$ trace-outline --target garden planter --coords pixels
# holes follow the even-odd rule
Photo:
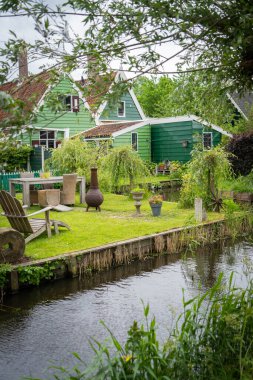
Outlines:
[[[85,201],[87,204],[86,212],[87,210],[88,212],[89,207],[94,207],[100,211],[101,211],[100,206],[103,202],[104,199],[102,194],[98,186],[97,172],[97,168],[92,168],[91,171],[91,180],[90,187],[85,197]]]
[[[133,198],[135,201],[139,201],[143,199],[143,196],[144,192],[133,192],[131,193]]]
[[[152,211],[152,215],[156,217],[156,216],[160,216],[161,214],[162,203],[159,203],[155,204],[150,204],[151,209]]]

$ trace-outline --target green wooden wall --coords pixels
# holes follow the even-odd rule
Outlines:
[[[119,147],[125,145],[131,145],[131,136],[132,132],[136,132],[138,135],[138,153],[140,157],[144,160],[152,161],[151,160],[151,129],[150,125],[147,125],[136,129],[131,132],[128,132],[119,136],[114,139],[113,143],[113,147]]]
[[[45,128],[60,129],[58,130],[69,128],[69,135],[72,136],[95,126],[95,123],[91,116],[90,112],[84,105],[80,98],[80,108],[79,112],[75,112],[69,111],[65,112],[61,111],[56,113],[51,110],[45,97],[45,100],[43,110],[38,112],[36,121],[32,125],[41,129]],[[58,84],[53,87],[50,91],[50,93],[55,94],[74,95],[78,95],[77,91],[73,88],[72,83],[68,77],[65,77],[60,80]],[[25,134],[22,139],[25,143],[30,143],[31,137],[29,134]],[[32,139],[37,140],[39,136],[39,131],[38,133],[35,129],[32,133]],[[62,139],[63,133],[59,132],[57,134],[57,139]]]
[[[192,121],[193,129],[193,135],[194,137],[194,133],[211,132],[212,132],[213,136],[213,145],[214,147],[220,144],[222,137],[221,133],[215,130],[202,125],[202,124],[196,121]],[[193,140],[195,140],[194,138],[193,136]]]
[[[191,158],[191,152],[193,148],[194,143],[198,142],[197,134],[202,134],[203,130],[209,132],[213,132],[213,145],[215,146],[219,144],[221,140],[221,134],[218,132],[212,129],[204,127],[204,129],[202,124],[195,121],[190,121],[167,123],[152,125],[151,132],[151,141],[152,161],[157,163],[166,160],[173,161],[188,162]],[[187,147],[183,147],[181,143],[185,140],[189,141]]]
[[[185,122],[180,122],[168,123],[152,125],[151,134],[152,161],[157,163],[165,160],[187,162],[190,158],[190,153],[192,149],[192,121],[187,121]],[[183,149],[181,141],[186,140],[189,142],[187,147]]]
[[[142,120],[141,116],[129,92],[125,93],[120,99],[120,101],[125,101],[125,117],[118,117],[117,112],[117,106],[110,109],[108,105],[106,105],[106,106],[100,117],[100,120],[123,120],[121,121],[130,120]]]

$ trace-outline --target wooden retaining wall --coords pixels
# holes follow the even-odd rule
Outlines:
[[[51,266],[51,280],[55,280],[67,277],[81,277],[85,272],[105,270],[109,268],[127,264],[134,260],[142,260],[149,256],[153,256],[163,254],[171,254],[184,251],[186,249],[194,250],[198,246],[212,243],[225,238],[230,238],[236,232],[249,232],[251,227],[246,217],[237,224],[223,221],[215,221],[206,223],[201,225],[178,228],[159,233],[110,244],[90,249],[78,251],[58,256],[17,265],[12,268],[6,290],[7,292],[16,293],[21,288],[29,286],[29,282],[20,284],[19,277],[19,269],[25,267],[33,267],[38,266],[43,267],[47,267]]]

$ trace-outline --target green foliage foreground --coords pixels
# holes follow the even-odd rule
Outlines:
[[[76,353],[75,357],[79,360],[79,364],[71,370],[60,368],[56,369],[55,379],[96,380],[126,380],[162,379],[171,380],[191,380],[252,379],[253,361],[253,284],[250,280],[246,289],[239,289],[234,286],[232,275],[226,288],[221,274],[215,285],[203,295],[198,296],[188,301],[183,301],[184,310],[176,326],[171,332],[165,344],[159,342],[156,335],[157,325],[154,317],[150,322],[148,317],[149,307],[144,308],[146,323],[139,325],[135,320],[128,332],[126,343],[122,346],[108,328],[114,348],[113,355],[108,346],[96,342],[94,347],[95,353],[95,358],[92,364],[84,369],[85,364]]]

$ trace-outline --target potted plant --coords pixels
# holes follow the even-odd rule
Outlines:
[[[163,199],[162,195],[153,195],[149,200],[149,204],[150,204],[153,216],[160,216],[161,212],[161,210]]]
[[[132,196],[135,201],[136,213],[138,215],[140,214],[141,200],[143,199],[144,189],[137,187],[139,188],[134,188],[131,192]]]

